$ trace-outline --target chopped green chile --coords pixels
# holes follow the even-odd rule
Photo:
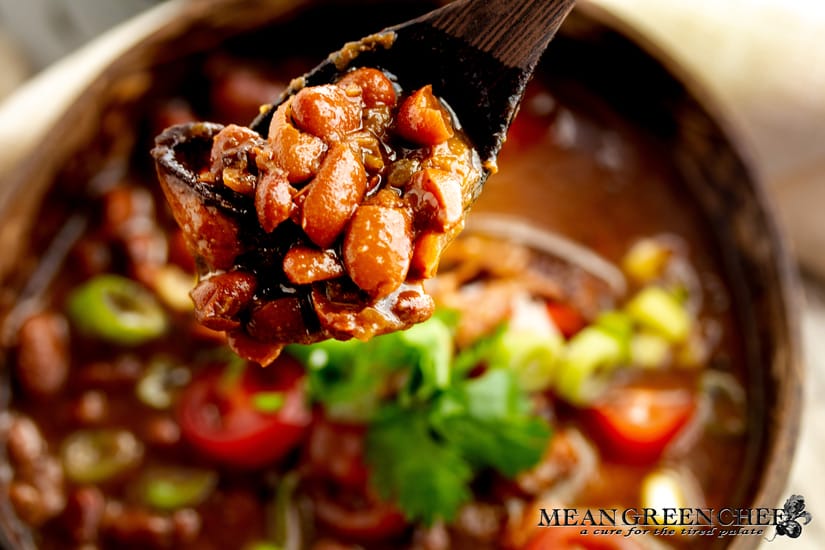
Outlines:
[[[137,481],[138,492],[142,501],[153,508],[162,511],[169,511],[196,506],[208,498],[217,484],[218,476],[216,472],[209,470],[194,468],[171,467],[151,468],[143,473]]]
[[[671,344],[665,339],[657,334],[645,331],[641,331],[633,335],[630,343],[631,349],[631,361],[634,366],[645,368],[657,368],[666,364],[672,358]]]
[[[587,405],[601,394],[606,387],[609,374],[619,365],[627,359],[627,343],[616,337],[616,335],[597,326],[590,326],[575,335],[568,343],[560,363],[554,383],[554,390],[562,398],[575,405]]]
[[[76,431],[63,442],[61,450],[62,463],[67,478],[75,483],[84,484],[101,483],[117,477],[134,469],[141,463],[144,453],[144,445],[131,432],[119,429],[92,429]]]
[[[82,332],[90,336],[118,344],[134,346],[161,336],[166,332],[168,324],[167,316],[153,294],[136,282],[118,275],[106,274],[95,277],[74,290],[68,297],[67,306],[68,313],[74,325]]]
[[[659,334],[672,343],[682,343],[688,338],[692,325],[692,319],[683,305],[674,295],[657,286],[650,286],[643,289],[631,299],[629,303],[625,306],[625,310],[638,324]]]

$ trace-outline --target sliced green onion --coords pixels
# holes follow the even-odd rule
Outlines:
[[[671,354],[671,344],[665,339],[657,334],[642,331],[634,334],[631,340],[631,363],[635,366],[647,369],[662,367],[670,360]]]
[[[188,369],[176,365],[167,357],[160,356],[152,359],[144,374],[135,386],[137,398],[143,403],[153,408],[161,410],[168,409],[172,405],[175,392],[189,382],[191,375]]]
[[[562,358],[554,384],[555,391],[562,398],[575,405],[585,405],[589,403],[604,391],[609,374],[619,365],[627,360],[628,343],[620,339],[613,333],[596,326],[590,326],[579,332],[569,341]]]
[[[166,468],[153,468],[142,474],[137,483],[141,498],[146,504],[158,510],[167,511],[188,507],[196,506],[205,500],[213,491],[217,483],[218,477],[215,472],[203,469],[174,467]]]
[[[506,330],[495,342],[489,351],[489,355],[487,359],[488,366],[495,368],[508,368],[514,373],[519,384],[525,391],[538,391],[546,389],[550,386],[563,348],[563,341],[558,334],[549,335],[517,330]]]
[[[691,329],[691,319],[683,305],[671,294],[659,287],[652,286],[642,289],[626,306],[626,312],[641,326],[651,330],[661,335],[672,343],[683,343],[687,338]]]
[[[660,277],[664,271],[671,254],[671,250],[660,242],[654,239],[643,239],[636,242],[626,254],[622,261],[622,267],[625,273],[638,282],[645,283],[649,282]]]
[[[81,430],[73,433],[64,442],[61,449],[62,464],[67,478],[76,483],[99,483],[116,477],[137,467],[141,462],[144,452],[143,444],[129,431],[115,429],[100,429],[96,430]]]
[[[167,319],[165,313],[153,294],[139,284],[129,279],[116,275],[107,274],[95,277],[76,289],[69,295],[67,305],[69,315],[75,325],[81,332],[108,341],[125,345],[137,345],[160,336],[167,330]]]
[[[252,397],[252,406],[259,412],[272,414],[278,412],[283,406],[285,402],[285,395],[281,392],[270,391],[255,393]]]

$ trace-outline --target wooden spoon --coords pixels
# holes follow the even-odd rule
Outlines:
[[[250,126],[265,137],[276,106],[303,87],[333,82],[346,70],[355,67],[378,67],[394,75],[403,89],[414,90],[431,83],[435,95],[445,100],[455,112],[466,133],[478,151],[485,168],[493,167],[498,153],[521,100],[523,93],[540,57],[572,8],[575,0],[458,0],[443,7],[345,46],[304,76],[294,80],[279,101],[256,118]]]

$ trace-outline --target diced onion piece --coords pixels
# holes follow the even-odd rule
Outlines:
[[[626,254],[622,261],[622,269],[630,277],[638,282],[647,283],[661,276],[671,255],[671,250],[655,239],[643,239],[636,242]]]
[[[556,368],[563,349],[563,342],[558,334],[541,334],[536,332],[521,330],[506,330],[497,341],[488,360],[490,366],[507,368],[513,371],[519,384],[524,390],[529,392],[547,389],[551,385]]]
[[[570,340],[560,363],[554,385],[556,393],[562,398],[575,405],[587,405],[604,391],[609,373],[625,360],[627,345],[613,334],[597,326],[590,326],[577,334]]]
[[[661,525],[665,519],[663,509],[670,509],[699,508],[703,507],[703,498],[701,489],[693,475],[686,471],[661,468],[647,474],[642,481],[640,499],[642,508],[649,508],[655,510],[654,517]],[[680,534],[685,534],[685,528],[676,528]]]
[[[641,484],[641,502],[643,508],[650,508],[659,512],[656,517],[661,520],[661,509],[666,508],[683,508],[688,505],[682,483],[681,476],[672,470],[660,469],[647,474]]]
[[[635,366],[647,369],[662,367],[670,360],[671,354],[671,346],[669,342],[659,335],[644,331],[634,334],[631,340],[631,363]]]
[[[213,491],[217,483],[218,477],[215,472],[203,469],[174,467],[152,469],[145,472],[138,481],[138,485],[142,499],[146,504],[158,510],[167,511],[196,506],[205,500]]]
[[[689,315],[681,303],[671,294],[659,287],[652,286],[642,289],[626,306],[626,311],[639,325],[661,335],[672,343],[683,343],[689,335],[692,323]]]
[[[174,265],[166,265],[158,269],[152,284],[154,290],[156,294],[164,304],[174,311],[185,313],[193,310],[194,306],[189,294],[195,285],[195,276]]]
[[[68,298],[68,313],[75,326],[83,333],[109,341],[125,345],[137,345],[160,336],[166,331],[167,325],[166,315],[152,293],[138,283],[118,275],[106,274],[95,277],[73,291]]]
[[[64,471],[68,479],[78,484],[100,483],[116,477],[137,467],[143,458],[144,451],[143,444],[130,432],[124,430],[106,429],[83,430],[72,433],[63,443],[61,453]]]

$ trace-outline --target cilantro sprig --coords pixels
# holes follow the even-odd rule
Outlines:
[[[329,341],[309,346],[290,346],[289,351],[307,365],[311,398],[325,406],[330,415],[369,423],[364,450],[371,470],[371,483],[382,497],[396,502],[409,520],[430,524],[438,519],[452,520],[460,507],[472,498],[470,484],[478,472],[490,468],[510,478],[539,462],[551,434],[548,422],[532,413],[528,395],[522,388],[514,371],[494,359],[502,331],[495,332],[487,343],[482,342],[456,358],[449,315],[439,315],[408,330],[374,338],[368,342],[351,341],[345,342]],[[469,377],[475,364],[485,364],[487,369],[481,376]],[[390,383],[401,378],[404,384],[387,394]]]

